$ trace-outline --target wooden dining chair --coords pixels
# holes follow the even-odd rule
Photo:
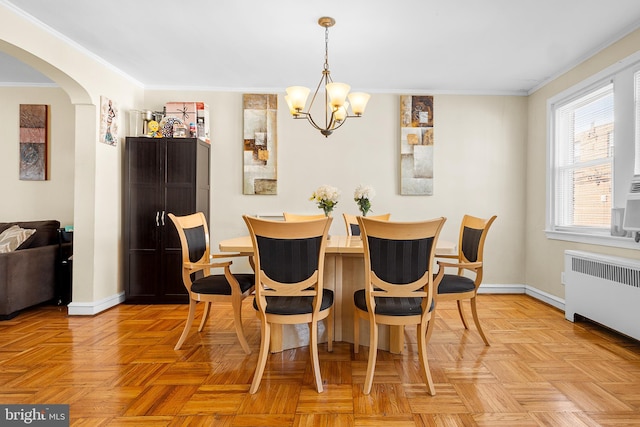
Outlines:
[[[244,215],[244,219],[250,232],[253,245],[256,277],[254,305],[261,323],[261,342],[257,365],[250,389],[251,394],[257,393],[265,368],[269,351],[272,324],[308,324],[310,328],[310,341],[309,345],[313,374],[317,391],[322,393],[323,387],[319,366],[318,345],[318,322],[327,318],[328,351],[332,351],[333,333],[333,308],[334,296],[333,291],[323,288],[325,251],[328,231],[333,218],[324,217],[318,220],[292,222],[264,220]]]
[[[438,237],[446,218],[442,217],[430,220],[417,222],[393,222],[372,219],[368,217],[357,217],[362,233],[364,253],[365,288],[354,293],[354,353],[359,352],[359,323],[361,318],[369,321],[369,356],[363,392],[369,394],[372,387],[378,349],[378,325],[417,325],[417,337],[420,365],[430,395],[435,395],[435,390],[429,368],[427,356],[427,343],[433,323],[435,286],[442,277],[442,273],[434,277],[432,266]]]
[[[349,214],[343,213],[344,221],[345,221],[346,231],[348,236],[358,236],[361,234],[359,225],[357,220],[357,216]],[[372,219],[377,219],[387,221],[390,219],[390,213],[385,214],[370,216],[366,217]]]
[[[204,309],[198,332],[202,331],[209,315],[212,303],[216,301],[228,301],[232,304],[234,316],[234,325],[238,339],[245,353],[249,354],[251,351],[243,332],[241,311],[242,305],[242,300],[251,294],[254,288],[255,274],[233,274],[230,269],[232,262],[229,258],[247,256],[236,253],[211,253],[208,227],[205,216],[201,211],[190,215],[177,216],[169,212],[168,216],[174,224],[180,238],[182,253],[182,278],[189,295],[189,308],[187,320],[183,331],[174,349],[179,350],[187,337],[195,317],[197,302],[204,302]],[[211,269],[222,269],[224,274],[211,274]],[[228,259],[224,261],[213,262],[219,259]],[[194,279],[195,275],[201,277]]]
[[[437,254],[437,258],[448,258],[454,260],[450,261],[438,260],[439,269],[444,272],[448,268],[458,269],[456,274],[444,274],[437,289],[436,302],[455,300],[457,304],[459,314],[465,329],[469,329],[468,322],[465,317],[462,303],[465,299],[470,301],[471,310],[475,325],[486,346],[490,346],[489,342],[482,329],[478,316],[476,298],[478,289],[482,282],[483,274],[483,257],[484,245],[488,231],[497,216],[486,219],[465,215],[462,220],[460,229],[457,254]],[[473,277],[466,277],[464,272],[470,272]]]
[[[284,220],[288,222],[297,221],[305,221],[321,219],[325,218],[325,214],[309,215],[295,214],[287,212],[283,212]]]

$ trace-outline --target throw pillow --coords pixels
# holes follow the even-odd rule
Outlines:
[[[18,226],[19,225],[15,225],[10,227],[1,233],[0,234],[0,253],[5,253],[13,251],[32,235],[35,233],[36,229],[24,229]]]

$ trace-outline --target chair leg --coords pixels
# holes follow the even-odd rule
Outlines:
[[[462,304],[462,300],[458,300],[456,301],[457,303],[458,311],[464,327],[465,329],[469,329],[468,324],[468,323],[464,314],[464,312]]]
[[[190,298],[189,305],[189,309],[187,321],[185,325],[184,329],[178,341],[178,342],[174,348],[174,350],[179,350],[184,342],[193,323],[195,316],[196,305],[196,301]]]
[[[242,323],[242,317],[241,313],[242,307],[242,298],[235,298],[232,300],[232,304],[234,315],[234,324],[237,336],[242,348],[246,354],[250,354],[251,350],[245,338]]]
[[[326,319],[327,333],[327,337],[328,341],[327,345],[327,349],[328,353],[333,351],[334,331],[334,309],[335,308],[331,307],[330,312]]]
[[[360,327],[359,329],[360,323],[360,317],[358,312],[356,308],[353,314],[354,321],[353,330],[354,335],[353,337],[354,349],[354,353],[358,353],[359,351],[359,347]]]
[[[426,342],[428,343],[430,340],[432,335],[435,328],[435,313],[432,313],[431,318],[428,322],[427,324],[426,333]]]
[[[261,347],[260,347],[258,359],[254,376],[250,389],[250,394],[255,394],[259,388],[260,384],[265,368],[269,352],[269,348],[270,340],[271,329],[270,324],[263,319],[261,319]]]
[[[319,393],[323,392],[323,387],[319,364],[318,345],[318,321],[313,321],[310,326],[311,327],[310,340],[310,352],[313,372],[317,390]]]
[[[209,316],[211,305],[212,303],[209,301],[205,301],[204,304],[204,310],[200,325],[199,324],[198,332],[201,332],[203,329]]]
[[[481,327],[477,311],[476,301],[476,297],[474,297],[470,299],[472,313],[475,325],[484,342],[486,346],[491,346]]]
[[[418,330],[418,337],[419,359],[421,363],[421,367],[423,374],[427,381],[428,392],[431,396],[435,396],[435,390],[429,367],[427,355],[427,345],[430,335],[429,326],[426,327],[426,332],[424,329],[424,325],[418,325],[417,332]],[[433,319],[432,320],[428,323],[432,323]]]
[[[366,395],[370,394],[372,387],[375,368],[376,361],[377,357],[378,333],[378,327],[374,320],[373,322],[370,322],[369,355],[366,374],[365,381],[363,389],[363,393]]]

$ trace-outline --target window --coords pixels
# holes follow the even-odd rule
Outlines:
[[[614,128],[613,105],[613,84],[609,83],[593,90],[566,104],[557,106],[555,110],[555,121],[556,161],[554,166],[555,182],[555,218],[557,227],[584,227],[603,231],[610,228],[612,200],[612,165],[613,161],[612,138]]]
[[[619,222],[618,215],[612,215],[612,209],[624,209],[631,179],[640,172],[640,139],[640,51],[577,85],[548,100],[548,171],[547,200],[547,236],[551,238],[624,247],[636,247],[628,244],[629,238],[611,236],[612,221]]]

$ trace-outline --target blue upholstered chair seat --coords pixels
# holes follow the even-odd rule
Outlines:
[[[313,312],[313,301],[314,297],[310,296],[294,296],[290,297],[266,297],[267,303],[266,313],[284,315],[308,314]],[[321,310],[325,310],[331,307],[334,301],[334,294],[332,290],[327,289],[323,289],[323,296],[321,306]],[[255,298],[253,303],[254,309],[259,310]]]
[[[398,316],[407,316],[418,315],[422,313],[421,304],[423,298],[415,297],[400,298],[398,297],[391,298],[387,297],[375,297],[376,307],[376,314]],[[354,292],[354,303],[357,308],[364,311],[368,311],[366,302],[365,289]],[[432,301],[430,312],[435,308],[435,301]]]
[[[195,280],[190,288],[192,292],[203,294],[220,295],[231,295],[231,288],[226,278],[223,274],[218,274],[216,275],[212,275]],[[255,282],[255,278],[254,274],[234,274],[234,276],[237,280],[240,286],[241,292],[244,293],[253,286]]]
[[[474,280],[467,277],[450,274],[445,274],[438,288],[438,294],[445,294],[462,293],[472,291],[475,289],[475,285]]]

